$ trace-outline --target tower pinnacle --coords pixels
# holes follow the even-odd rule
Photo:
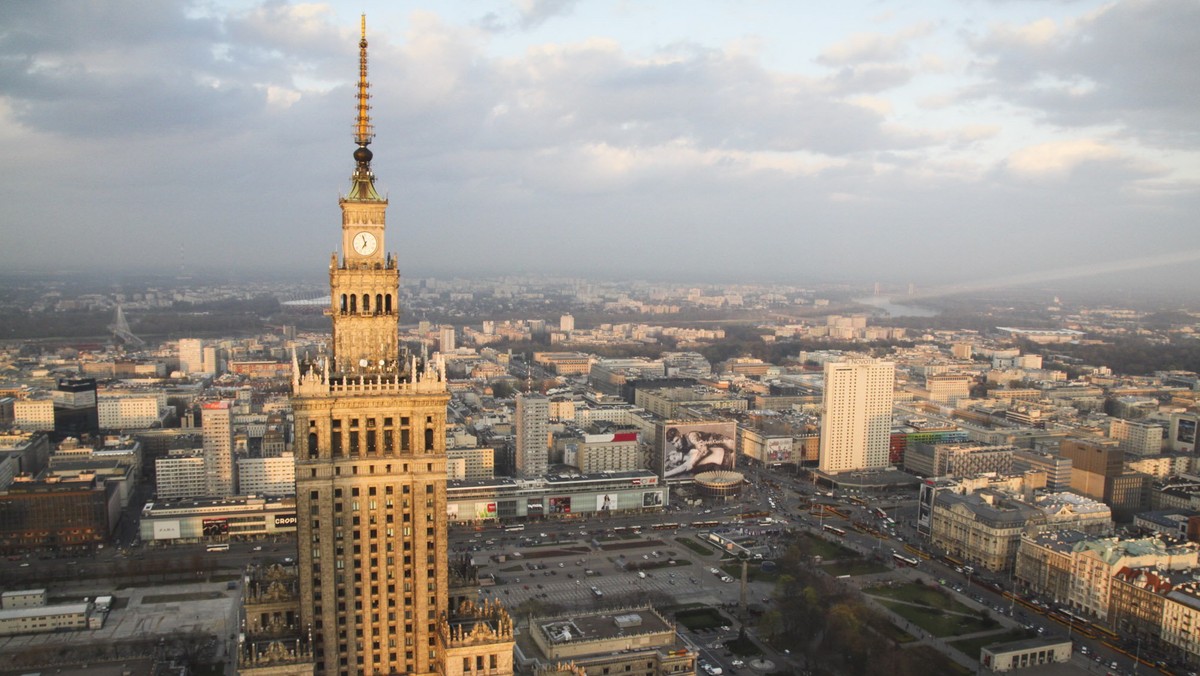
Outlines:
[[[373,130],[370,120],[369,109],[370,111],[369,100],[368,63],[365,13],[361,18],[361,36],[359,44],[360,52],[360,72],[357,90],[357,119],[355,127],[355,143],[361,147],[369,145],[373,137]]]

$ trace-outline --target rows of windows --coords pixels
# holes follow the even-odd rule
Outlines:
[[[415,440],[410,417],[401,416],[398,426],[394,424],[395,418],[391,417],[376,418],[372,417],[361,418],[333,419],[330,423],[328,446],[333,457],[390,455],[399,452],[404,453],[419,452],[428,453],[435,450],[434,416],[426,416],[423,434]],[[310,420],[307,438],[307,451],[309,459],[320,456],[320,435],[316,420]]]
[[[392,294],[375,294],[373,303],[371,294],[341,294],[339,308],[341,313],[353,313],[372,314],[391,314],[393,310],[393,301]]]

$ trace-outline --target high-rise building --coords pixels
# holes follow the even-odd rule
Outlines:
[[[179,340],[178,348],[179,356],[179,370],[186,374],[201,373],[205,372],[204,365],[204,348],[202,339],[184,338]]]
[[[516,472],[523,477],[535,478],[545,476],[548,467],[549,421],[549,398],[538,394],[521,394],[516,397],[515,421],[516,425]]]
[[[447,553],[445,422],[449,397],[441,355],[425,359],[399,351],[399,275],[396,258],[385,249],[385,213],[388,202],[376,192],[369,145],[373,135],[368,113],[367,48],[364,23],[360,49],[355,164],[348,194],[341,198],[341,251],[330,260],[332,353],[301,361],[293,357],[292,406],[294,410],[300,627],[309,636],[316,674],[447,674],[456,670],[457,659],[476,658],[494,676],[512,674],[512,628],[503,610],[490,605],[476,615],[470,626],[490,625],[490,639],[455,622],[455,616],[449,598],[452,572]]]
[[[92,378],[61,378],[57,384],[57,389],[53,392],[54,422],[54,430],[57,437],[73,437],[78,438],[86,434],[97,434],[99,429],[96,380]]]
[[[575,318],[570,314],[565,314],[560,316],[559,327],[560,331],[567,332],[571,332],[575,330]]]
[[[207,402],[201,406],[201,420],[205,471],[207,482],[207,493],[209,497],[227,497],[234,494],[235,488],[233,453],[234,441],[231,406],[229,401]]]
[[[894,363],[875,359],[859,358],[840,362],[826,362],[824,373],[823,413],[821,422],[819,468],[821,472],[832,473],[888,467],[895,372]]]
[[[455,327],[447,325],[439,327],[439,348],[441,352],[446,353],[452,351],[456,348],[455,333]]]

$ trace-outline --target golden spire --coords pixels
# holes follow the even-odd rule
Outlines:
[[[355,142],[360,146],[365,147],[370,143],[373,137],[373,130],[370,120],[369,112],[370,108],[368,101],[370,97],[369,92],[367,46],[365,13],[361,18],[361,36],[359,44],[360,52],[360,74],[357,92],[357,119],[355,127]]]

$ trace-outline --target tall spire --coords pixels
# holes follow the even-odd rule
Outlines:
[[[359,79],[357,87],[357,114],[354,139],[358,147],[353,154],[356,164],[356,168],[352,177],[352,187],[346,198],[352,200],[363,200],[380,201],[381,199],[374,187],[374,177],[370,169],[370,162],[373,157],[372,151],[367,147],[371,142],[374,135],[370,117],[367,47],[365,13],[361,19],[361,35],[359,45]]]
[[[360,53],[359,58],[359,79],[357,91],[357,121],[355,127],[355,143],[361,147],[369,145],[373,137],[373,129],[370,121],[369,106],[368,57],[367,53],[368,43],[366,37],[366,24],[365,13],[361,18],[361,36],[359,44]]]

